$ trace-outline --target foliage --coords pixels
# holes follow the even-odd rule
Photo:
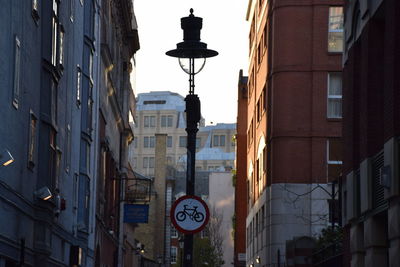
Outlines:
[[[235,169],[233,169],[231,170],[232,176],[232,186],[235,187],[236,187],[237,174]]]
[[[232,236],[233,241],[235,238],[236,220],[236,214],[234,213],[231,218],[232,226],[232,234],[231,232]]]
[[[318,250],[321,249],[331,246],[333,244],[341,245],[343,241],[343,228],[338,226],[337,226],[332,229],[331,225],[328,227],[323,229],[317,240],[317,244],[316,247]]]
[[[221,233],[222,219],[223,218],[222,214],[216,211],[215,207],[211,209],[209,222],[206,228],[203,232],[203,238],[197,234],[194,238],[193,261],[193,266],[196,267],[206,266],[215,267],[219,267],[224,264],[223,257],[223,238]]]
[[[321,233],[317,239],[317,241],[313,256],[313,262],[318,263],[322,262],[327,259],[334,257],[340,254],[343,250],[343,228],[337,226],[333,228],[333,230],[331,226],[322,230]]]

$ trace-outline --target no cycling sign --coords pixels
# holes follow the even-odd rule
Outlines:
[[[178,231],[187,234],[193,234],[198,232],[204,229],[208,222],[209,218],[209,210],[206,203],[200,198],[196,196],[187,196],[182,197],[175,201],[171,209],[170,217],[173,224]]]

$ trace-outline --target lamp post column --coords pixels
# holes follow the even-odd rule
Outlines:
[[[190,88],[189,93],[185,98],[186,106],[186,116],[187,148],[187,160],[186,183],[186,195],[195,195],[195,164],[196,142],[196,137],[198,130],[198,124],[200,120],[200,101],[197,95],[194,94],[194,75],[191,71],[189,80],[190,84]],[[184,241],[184,258],[183,262],[185,267],[191,267],[193,260],[193,234],[185,234]],[[193,62],[194,62],[194,59],[189,59]],[[189,65],[194,65],[194,63]]]

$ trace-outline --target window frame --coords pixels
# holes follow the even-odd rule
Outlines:
[[[330,53],[342,53],[344,50],[344,13],[343,6],[330,6],[328,12],[328,26],[327,45],[327,51]],[[341,20],[341,29],[331,29],[331,19],[333,16],[330,11],[336,8],[340,8],[342,9]],[[342,46],[340,50],[332,50],[329,44],[331,35],[331,34],[341,33],[342,37]]]
[[[173,137],[171,136],[167,136],[166,145],[167,148],[172,148],[173,144]]]
[[[177,247],[173,246],[171,246],[170,255],[170,260],[171,264],[176,264],[177,262],[178,251]]]
[[[326,115],[328,119],[342,119],[343,115],[342,113],[343,111],[342,103],[343,104],[342,100],[343,96],[343,87],[342,80],[343,82],[342,72],[328,72],[327,79],[327,115]],[[330,93],[331,85],[331,77],[335,76],[333,75],[340,75],[340,81],[341,85],[340,89],[341,93],[340,95]],[[335,114],[330,114],[330,100],[338,100],[336,99],[340,99],[340,105],[341,107],[340,114],[339,116],[335,116]]]
[[[39,0],[32,0],[32,12],[31,10],[32,17],[34,20],[37,25],[39,18],[40,20],[39,11]]]
[[[179,147],[187,147],[187,136],[179,136]]]
[[[13,86],[13,97],[12,104],[16,110],[17,108],[18,110],[20,99],[20,88],[21,78],[20,80],[21,74],[21,42],[18,36],[16,35],[15,34],[14,53],[14,66],[13,81],[14,79]]]
[[[343,165],[343,160],[332,160],[330,159],[331,141],[335,140],[333,139],[338,139],[339,142],[340,140],[340,138],[328,138],[326,142],[326,165],[327,163],[326,175],[328,180],[331,179],[329,172],[329,166],[336,165],[344,166]],[[343,143],[338,144],[342,146],[343,146]]]
[[[30,124],[29,129],[28,152],[28,168],[32,170],[34,168],[35,164],[35,158],[36,146],[37,126],[38,120],[32,110],[30,110],[29,122]]]

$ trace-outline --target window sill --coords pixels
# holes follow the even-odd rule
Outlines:
[[[342,118],[327,118],[327,121],[332,122],[340,122],[344,119]]]
[[[336,52],[332,51],[327,51],[328,55],[331,56],[336,56],[341,55],[345,52],[344,51],[340,51]]]

